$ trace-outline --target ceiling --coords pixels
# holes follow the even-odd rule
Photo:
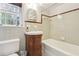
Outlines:
[[[42,12],[48,9],[50,8],[48,7],[54,6],[58,3],[36,3],[38,7],[41,11]],[[9,3],[20,7],[22,7],[22,3]]]
[[[39,5],[38,5],[41,10],[42,11],[46,10],[50,7],[56,5],[56,3],[43,3]]]
[[[46,9],[55,3],[42,3],[44,4],[40,5],[41,9]]]
[[[41,11],[45,11],[46,10],[50,7],[55,5],[57,3],[26,3],[27,7],[30,8],[30,7],[34,9],[37,9]]]
[[[55,5],[57,3],[43,3],[39,4],[40,3],[37,4],[38,6],[41,10],[42,11],[49,8],[50,7]],[[22,3],[9,3],[20,7],[22,7]]]

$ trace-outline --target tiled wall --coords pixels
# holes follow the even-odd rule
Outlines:
[[[61,15],[60,17],[56,16],[57,17],[52,17],[50,22],[51,24],[50,29],[51,27],[50,32],[50,38],[56,39],[59,40],[70,43],[74,44],[79,45],[79,10],[77,11],[72,12],[65,14]],[[60,4],[56,7],[54,8],[50,7],[52,8],[49,8],[50,13],[49,11],[50,15],[53,15],[61,13],[74,9],[79,8],[79,3],[66,3],[64,4]]]
[[[24,49],[25,47],[25,41],[24,32],[25,32],[23,27],[7,27],[3,26],[2,28],[0,25],[0,41],[3,40],[8,40],[13,39],[20,38],[20,49]]]

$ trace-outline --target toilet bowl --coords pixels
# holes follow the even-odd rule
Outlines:
[[[20,39],[12,39],[10,40],[0,41],[0,56],[19,56],[17,55],[19,54],[15,53],[19,51],[19,45]]]

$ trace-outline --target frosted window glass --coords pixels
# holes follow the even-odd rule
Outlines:
[[[20,25],[21,18],[20,13],[21,15],[21,8],[11,4],[5,3],[0,3],[0,24],[4,24],[7,25],[5,24],[10,25],[18,25],[16,26]]]
[[[0,19],[2,24],[5,24],[5,13],[1,13],[0,11]]]
[[[6,24],[11,24],[11,15],[7,13],[5,13],[5,16]]]

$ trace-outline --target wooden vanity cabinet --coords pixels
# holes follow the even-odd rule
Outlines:
[[[42,54],[42,45],[41,38],[42,40],[42,35],[29,35],[25,34],[26,40],[26,46],[25,44],[27,53],[28,56],[41,56]]]

